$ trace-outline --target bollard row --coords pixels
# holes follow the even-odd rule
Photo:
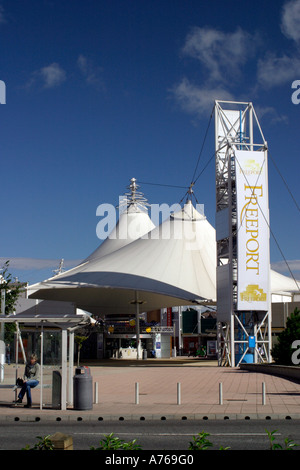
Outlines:
[[[181,405],[181,383],[177,383],[177,405]],[[223,405],[223,384],[219,382],[219,405]],[[139,384],[137,381],[135,384],[135,404],[138,405],[139,403]],[[262,384],[262,405],[266,405],[266,386],[264,382]],[[94,397],[94,403],[97,404],[99,403],[98,394],[98,384],[99,383],[95,382]]]

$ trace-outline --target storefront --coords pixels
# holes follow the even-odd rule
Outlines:
[[[97,358],[137,359],[137,353],[136,334],[133,327],[118,326],[117,324],[107,326],[103,332],[98,333],[97,348]],[[144,359],[149,358],[168,358],[172,356],[172,340],[174,332],[174,327],[151,327],[147,326],[142,328],[139,336],[140,342],[139,357]]]
[[[104,344],[105,348],[105,358],[131,359],[137,359],[137,355],[136,334],[123,334],[113,333],[106,336]],[[148,334],[140,334],[140,344],[139,357],[142,357],[143,351],[147,351],[147,357],[151,357],[151,352],[153,349],[153,340],[152,335]]]

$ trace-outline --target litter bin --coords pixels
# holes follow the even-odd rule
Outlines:
[[[87,367],[77,367],[75,370],[75,374],[73,378],[73,391],[74,405],[74,409],[79,410],[88,410],[92,409],[93,405],[92,377],[90,373],[90,369]]]
[[[143,360],[145,360],[147,359],[147,351],[145,348],[143,351],[143,356],[142,354]]]
[[[60,372],[56,370],[54,370],[52,376],[52,408],[55,409],[60,409],[61,407],[61,396],[62,378]]]

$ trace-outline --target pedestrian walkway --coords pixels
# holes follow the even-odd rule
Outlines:
[[[63,411],[52,408],[51,381],[53,370],[45,368],[43,383],[51,387],[43,389],[43,408],[40,409],[40,391],[33,388],[33,407],[29,409],[19,406],[13,406],[14,394],[12,389],[0,388],[0,420],[66,420],[122,420],[135,419],[139,420],[160,419],[265,419],[300,419],[300,384],[288,379],[262,373],[251,372],[237,368],[218,367],[217,362],[204,359],[179,357],[179,358],[144,360],[109,360],[87,363],[93,379],[94,404],[91,410],[74,410],[72,406]],[[5,365],[5,383],[13,383],[16,375],[14,365]],[[23,366],[19,366],[21,374]]]

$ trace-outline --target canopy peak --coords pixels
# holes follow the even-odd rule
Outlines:
[[[133,207],[139,210],[145,211],[149,210],[146,207],[150,205],[144,195],[139,189],[136,178],[130,178],[130,185],[126,187],[129,191],[124,194],[123,198],[120,199],[119,209],[123,212],[128,211],[128,209]]]

